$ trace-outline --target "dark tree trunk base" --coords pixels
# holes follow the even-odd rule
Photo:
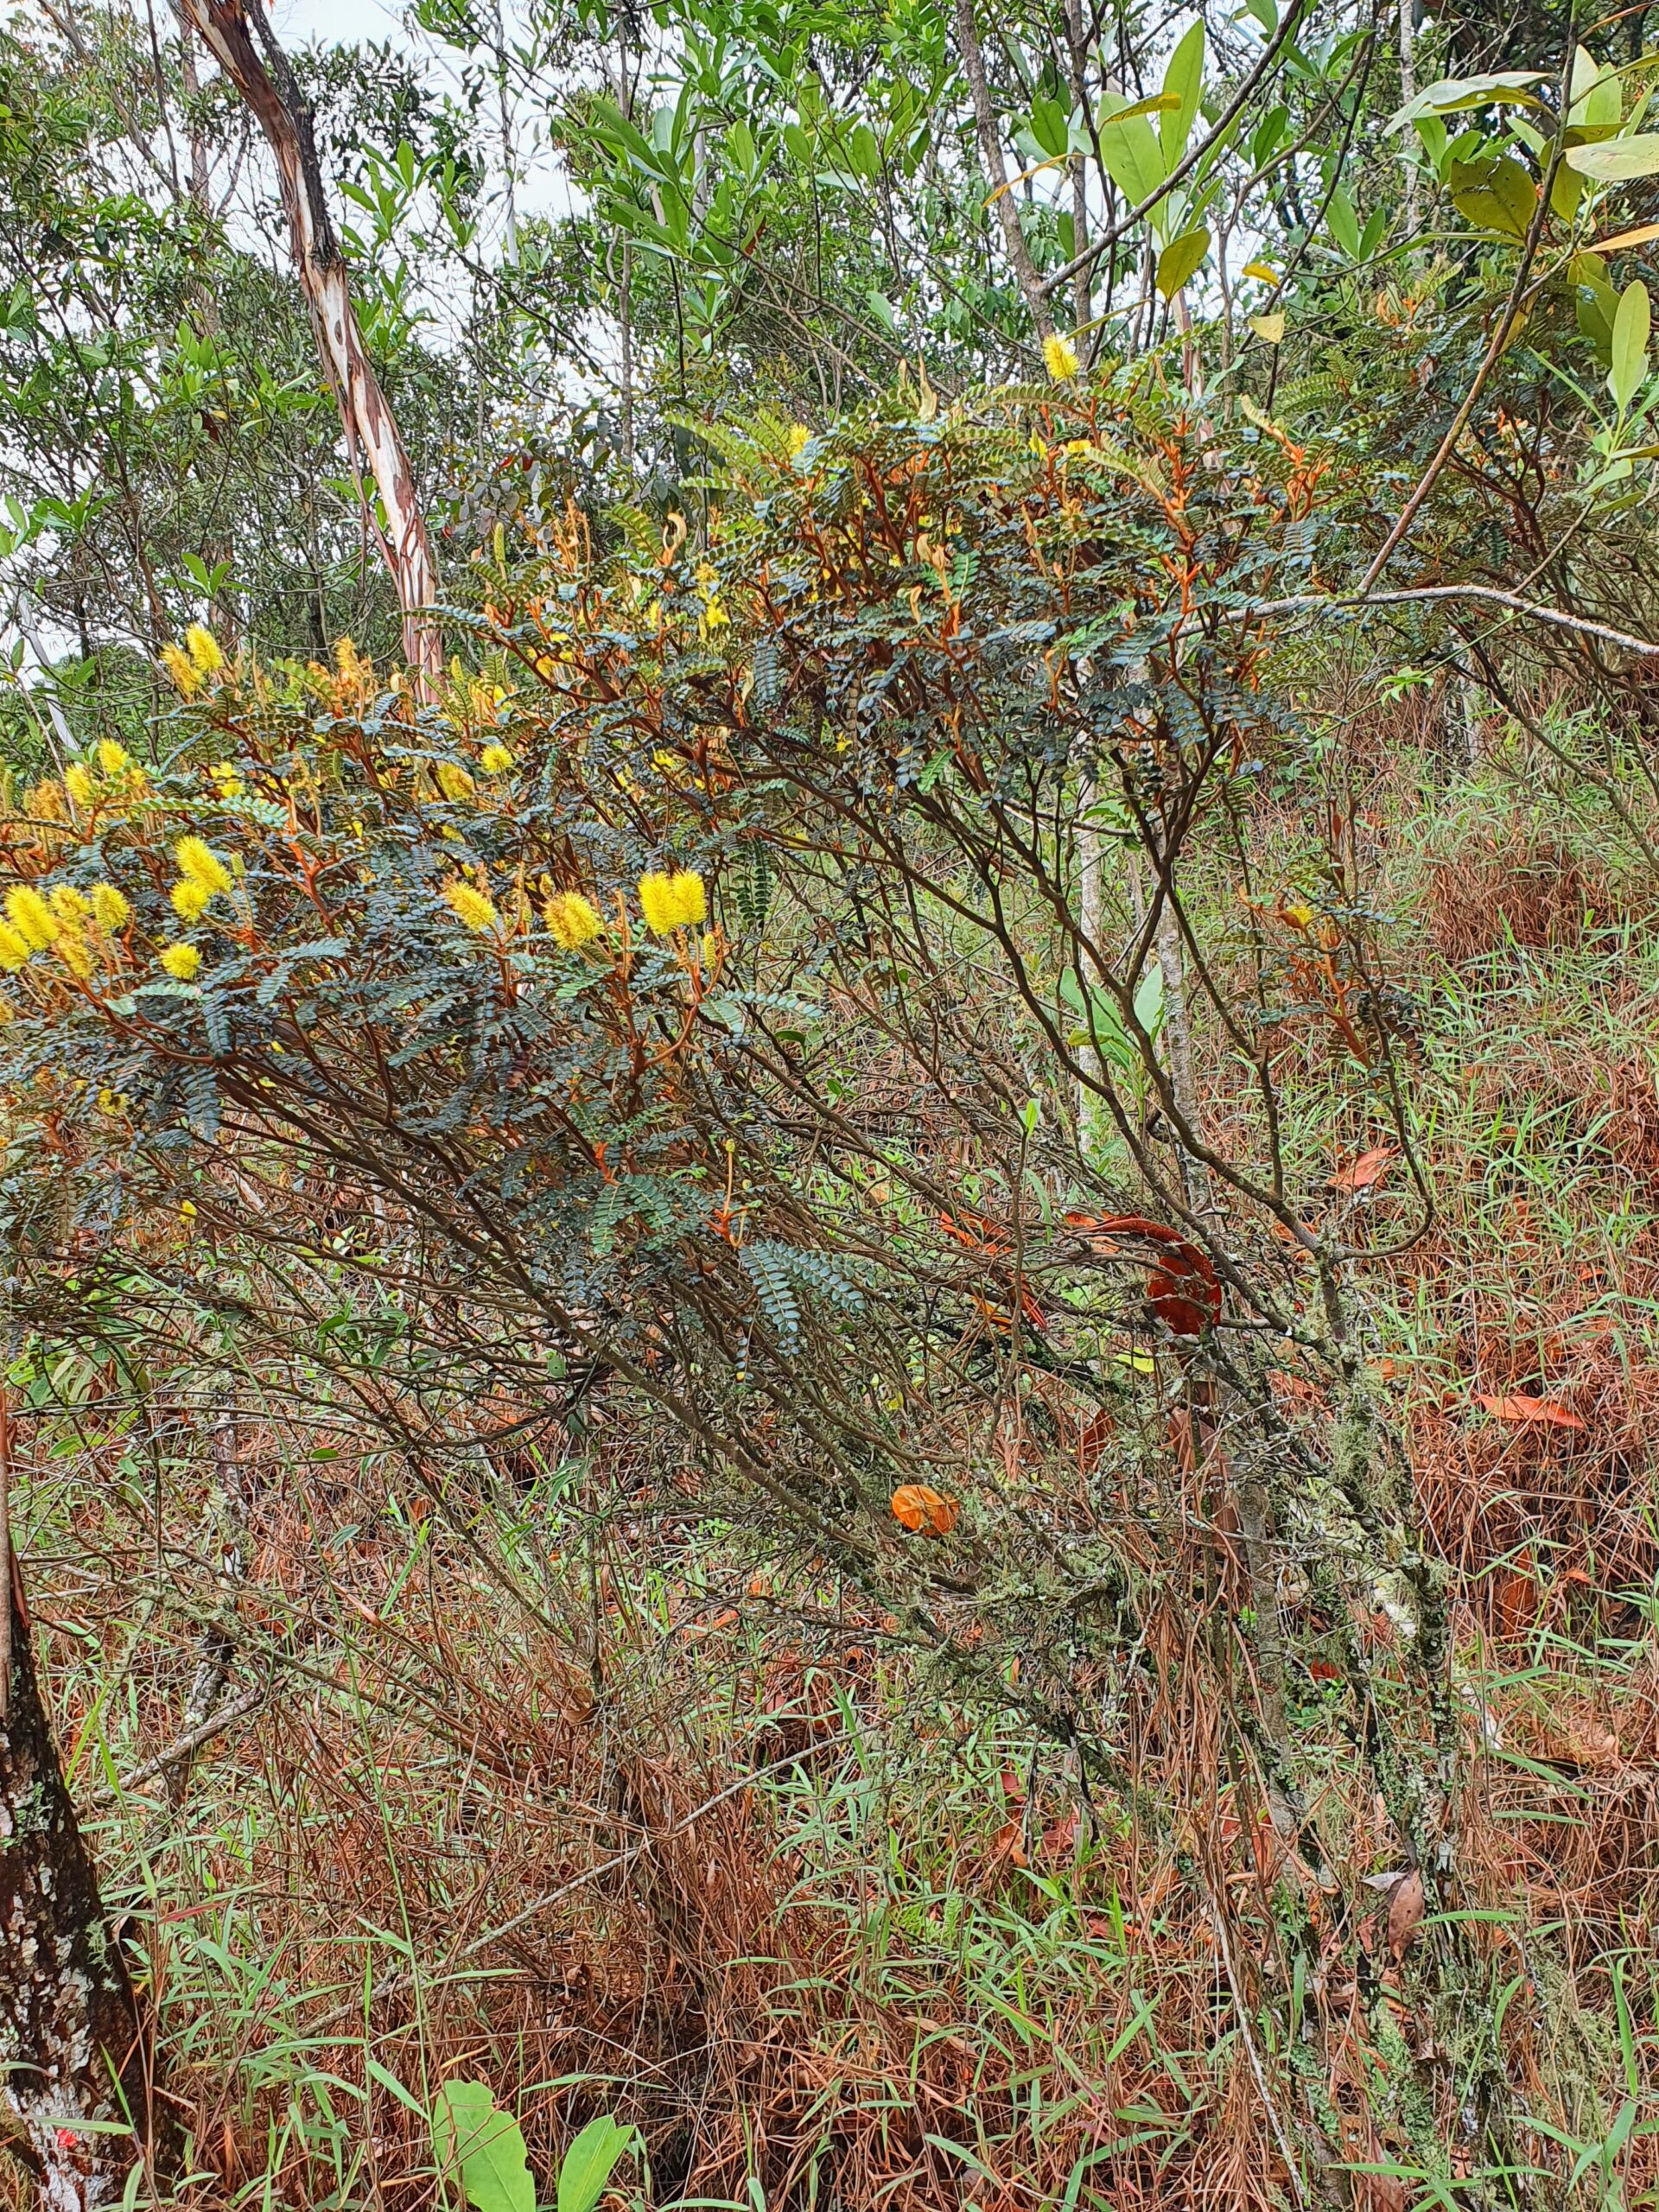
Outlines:
[[[15,1561],[9,1582],[11,1663],[0,1722],[0,2099],[30,2152],[46,2212],[90,2212],[118,2200],[149,2116],[143,2025],[126,1967],[105,1920],[98,1880],[66,1783],[41,1693]],[[103,2122],[118,2133],[86,2128],[86,2121]]]

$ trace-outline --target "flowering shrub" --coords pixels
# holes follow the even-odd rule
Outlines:
[[[1148,391],[1019,396],[983,420],[882,422],[823,442],[772,429],[725,439],[726,489],[700,548],[671,526],[658,553],[596,556],[579,516],[498,589],[475,628],[478,658],[427,706],[342,640],[333,667],[225,662],[194,637],[168,658],[181,700],[148,766],[109,747],[29,794],[6,833],[15,1210],[44,1268],[86,1287],[137,1264],[285,1346],[331,1311],[329,1353],[408,1446],[411,1402],[494,1403],[509,1425],[558,1413],[569,1376],[602,1374],[683,1440],[734,1504],[880,1592],[895,1625],[997,1682],[1020,1652],[1020,1695],[1061,1732],[1074,1732],[1093,1590],[1122,1581],[1065,1450],[1033,1523],[1028,1477],[993,1474],[1014,1376],[1046,1376],[1056,1437],[1108,1436],[1116,1384],[1104,1346],[1148,1332],[1182,1372],[1215,1357],[1276,1421],[1265,1372],[1217,1349],[1223,1289],[1248,1325],[1318,1346],[1306,1287],[1273,1237],[1297,1230],[1274,1160],[1213,1149],[1160,1050],[1141,982],[1170,886],[1208,810],[1260,774],[1293,727],[1263,678],[1273,636],[1255,609],[1306,562],[1323,469],[1268,429],[1224,457]],[[1086,835],[1139,846],[1152,896],[1137,918],[1114,870],[1110,925],[1083,911],[1077,856]],[[1231,1196],[1233,1218],[1195,1214],[1153,1112]],[[907,1544],[890,1500],[910,1491],[952,1500],[935,1546]],[[1215,1300],[1140,1300],[1179,1247]],[[50,1167],[53,1205],[27,1200],[29,1167]],[[1104,1138],[1080,1133],[1077,1092],[1096,1100]]]

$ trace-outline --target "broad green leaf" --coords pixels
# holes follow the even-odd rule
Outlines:
[[[1611,365],[1608,383],[1622,415],[1627,410],[1647,377],[1649,365],[1647,352],[1650,325],[1650,302],[1646,286],[1638,281],[1627,286],[1620,297],[1611,332]]]
[[[1580,288],[1576,297],[1576,321],[1580,334],[1589,341],[1599,360],[1605,363],[1611,359],[1612,319],[1601,293]]]
[[[615,2164],[632,2143],[633,2130],[620,2126],[608,2113],[593,2120],[579,2133],[564,2156],[558,2181],[556,2212],[592,2212],[606,2187]]]
[[[811,143],[798,123],[790,122],[785,124],[782,134],[785,147],[798,164],[809,170],[813,165],[814,155]]]
[[[1258,170],[1265,168],[1288,135],[1288,110],[1281,105],[1274,108],[1259,124],[1251,140],[1251,162],[1254,168]]]
[[[1477,226],[1517,240],[1526,237],[1536,207],[1537,188],[1519,162],[1504,155],[1471,162],[1450,163],[1447,180],[1455,206],[1466,219]]]
[[[1147,1033],[1155,1039],[1162,1030],[1166,1010],[1164,978],[1161,967],[1150,968],[1135,991],[1133,1004],[1135,1016]]]
[[[1211,246],[1211,232],[1202,225],[1173,239],[1160,254],[1155,276],[1158,288],[1166,300],[1173,300],[1201,265]]]
[[[1144,113],[1132,111],[1127,103],[1109,111],[1108,104],[1116,97],[1109,94],[1102,105],[1098,127],[1102,157],[1113,182],[1134,207],[1141,205],[1156,193],[1167,174],[1157,137]]]
[[[1351,199],[1344,188],[1339,186],[1332,192],[1326,212],[1327,226],[1334,241],[1351,260],[1357,262],[1363,258],[1360,226]]]
[[[1565,162],[1581,175],[1598,181],[1609,182],[1630,181],[1659,173],[1659,134],[1643,134],[1595,144],[1569,147],[1563,156]]]
[[[1563,222],[1570,225],[1574,219],[1586,180],[1563,162],[1556,169],[1551,184],[1550,202],[1552,212]]]
[[[1041,153],[1053,158],[1063,157],[1068,153],[1070,141],[1069,116],[1058,101],[1039,93],[1033,99],[1031,114],[1031,134]]]
[[[474,2212],[537,2212],[524,2135],[516,2120],[497,2106],[488,2085],[478,2082],[450,2081],[439,2088],[433,2107],[431,2133],[439,2168],[457,2178]]]
[[[1429,115],[1415,118],[1414,126],[1426,153],[1438,173],[1443,169],[1448,146],[1448,135],[1446,124],[1439,116]]]
[[[880,175],[881,163],[879,143],[872,129],[868,124],[861,122],[853,128],[849,143],[849,158],[855,174],[866,181],[874,181]]]
[[[1575,48],[1570,87],[1569,124],[1578,129],[1601,132],[1616,130],[1623,117],[1619,78],[1615,71],[1602,68],[1581,45]]]
[[[1465,79],[1439,80],[1422,89],[1390,119],[1384,130],[1395,131],[1424,118],[1483,106],[1517,103],[1535,105],[1540,104],[1528,88],[1544,80],[1549,73],[1540,70],[1491,73]]]
[[[1201,95],[1205,56],[1205,29],[1202,17],[1191,27],[1178,44],[1166,73],[1162,91],[1174,94],[1179,105],[1160,115],[1159,128],[1166,174],[1173,169],[1185,154]]]

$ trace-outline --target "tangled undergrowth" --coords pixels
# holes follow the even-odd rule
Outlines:
[[[1328,472],[1281,439],[1197,462],[1181,412],[1138,389],[1116,410],[1015,395],[993,424],[925,422],[728,458],[753,526],[607,553],[569,515],[525,588],[501,584],[435,709],[343,648],[333,669],[232,669],[183,649],[175,750],[148,764],[111,752],[26,806],[5,926],[32,1156],[11,1162],[36,1336],[10,1378],[29,1411],[26,1551],[57,1716],[111,1895],[126,1904],[187,2158],[166,2192],[194,2206],[439,2202],[429,2116],[440,2082],[482,2077],[519,2113],[539,2171],[601,2108],[640,2131],[616,2203],[1014,2212],[1038,2207],[1637,2206],[1655,2189],[1653,1302],[1651,887],[1592,810],[1527,798],[1523,733],[1491,725],[1471,763],[1420,703],[1363,734],[1335,789],[1308,734],[1344,680],[1259,621]]]

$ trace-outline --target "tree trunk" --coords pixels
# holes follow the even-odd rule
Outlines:
[[[323,368],[334,393],[355,466],[365,462],[385,513],[387,530],[377,533],[404,612],[404,654],[424,690],[442,667],[442,644],[436,626],[425,613],[437,596],[435,557],[400,433],[365,348],[350,292],[347,272],[328,214],[309,114],[286,56],[271,35],[256,0],[181,0],[184,14],[258,121],[276,160],[296,272],[307,302]]]
[[[96,1874],[67,1787],[35,1674],[19,1570],[4,1541],[6,1636],[0,1642],[0,2099],[22,2133],[45,2212],[89,2212],[119,2201],[126,2173],[149,2133],[150,2104],[143,2025],[124,1961],[107,1926]],[[10,1459],[8,1413],[0,1402],[0,1522],[4,1518],[3,1477]]]
[[[1007,182],[997,122],[975,23],[974,0],[956,0],[955,18],[963,70],[973,101],[981,157],[995,200],[1012,270],[1029,308],[1039,338],[1047,338],[1054,329],[1049,305],[1020,225],[1015,197]]]

